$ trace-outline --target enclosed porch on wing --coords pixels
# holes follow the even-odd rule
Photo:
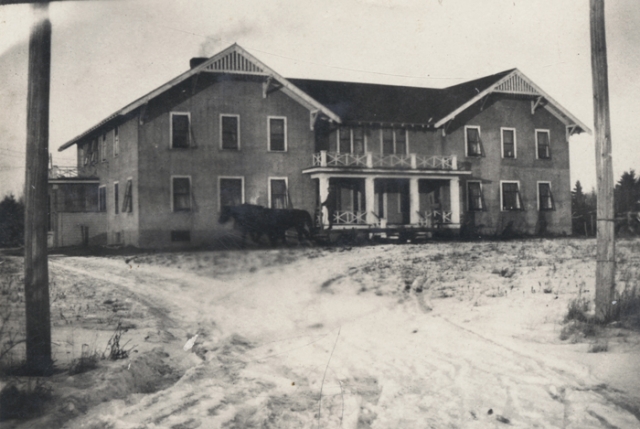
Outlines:
[[[460,220],[460,210],[459,177],[420,176],[376,175],[360,176],[318,173],[311,176],[316,181],[317,221],[322,227],[338,229],[349,228],[363,229],[371,228],[459,228]]]

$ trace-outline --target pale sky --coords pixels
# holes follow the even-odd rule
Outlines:
[[[210,56],[236,42],[285,77],[292,77],[434,87],[443,87],[517,67],[562,105],[593,129],[588,1],[573,0],[272,0],[212,0],[126,0],[110,1],[57,2],[50,5],[53,34],[50,147],[56,165],[74,165],[75,151],[56,152],[58,147],[118,109],[187,70],[191,56]],[[614,174],[615,181],[628,169],[640,170],[640,152],[637,148],[640,122],[640,0],[614,0],[606,3]],[[29,5],[0,6],[0,197],[9,191],[22,194],[25,157],[27,45],[33,14]],[[593,135],[572,136],[571,151],[572,184],[579,179],[587,191],[596,184]]]

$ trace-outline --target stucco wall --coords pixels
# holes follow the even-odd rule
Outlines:
[[[140,246],[145,247],[160,247],[180,244],[171,242],[170,230],[191,230],[191,245],[210,243],[231,232],[230,226],[218,224],[219,208],[218,181],[220,177],[243,177],[245,202],[268,206],[268,177],[287,177],[292,206],[314,212],[315,194],[312,181],[301,173],[303,168],[311,165],[314,136],[309,124],[309,111],[280,91],[270,93],[267,98],[263,98],[261,81],[254,80],[217,79],[204,75],[199,77],[198,90],[188,85],[171,92],[149,104],[148,115],[140,129],[139,167],[140,175]],[[171,111],[191,113],[191,147],[187,149],[170,149],[170,115]],[[192,210],[188,212],[171,212],[171,176],[190,176],[192,187]],[[220,137],[220,114],[240,115],[240,151],[221,149]],[[287,152],[269,152],[267,116],[283,116],[287,118]],[[193,97],[187,96],[194,91]]]

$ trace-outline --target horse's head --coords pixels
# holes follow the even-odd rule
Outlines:
[[[229,221],[233,215],[233,207],[231,206],[223,206],[221,210],[221,211],[219,219],[219,223],[225,223]]]

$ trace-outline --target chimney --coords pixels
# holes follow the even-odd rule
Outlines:
[[[209,60],[209,58],[205,57],[192,57],[190,61],[190,68],[192,69],[196,67]]]

